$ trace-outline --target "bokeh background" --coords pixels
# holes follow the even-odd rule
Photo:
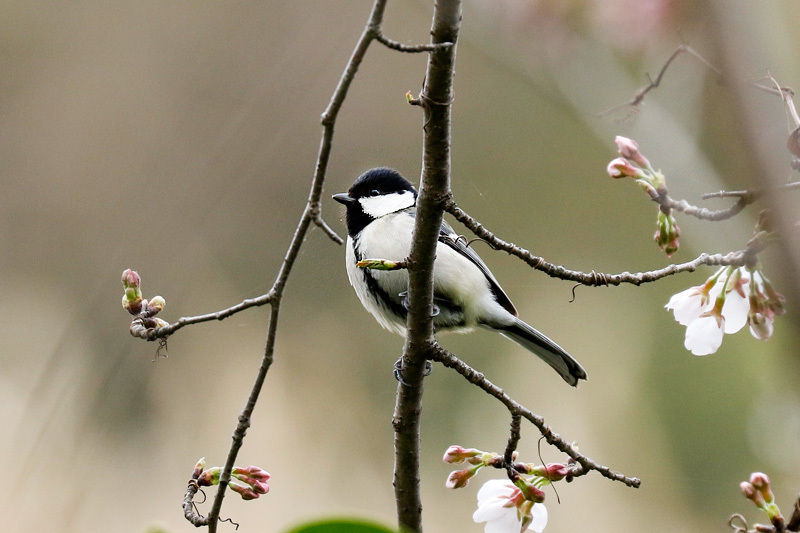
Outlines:
[[[119,278],[125,267],[140,271],[146,298],[161,293],[167,300],[165,319],[210,312],[266,292],[277,272],[307,196],[321,134],[319,120],[370,11],[371,1],[74,1],[8,0],[0,4],[0,245],[0,455],[4,469],[0,499],[5,531],[109,532],[194,531],[179,508],[190,471],[199,456],[221,465],[263,351],[268,314],[265,308],[181,331],[169,341],[169,358],[153,361],[157,346],[130,337]],[[800,86],[799,3],[732,0],[466,0],[457,60],[453,130],[453,189],[459,204],[500,235],[568,268],[606,272],[651,270],[670,262],[651,241],[657,209],[632,182],[612,181],[605,173],[617,133],[636,139],[652,162],[666,173],[672,195],[699,204],[702,192],[759,186],[793,179],[785,146],[789,123],[781,100],[746,84],[770,71],[784,85]],[[726,339],[717,354],[699,359],[682,348],[684,331],[663,308],[670,295],[705,280],[711,268],[640,287],[584,288],[553,279],[476,244],[525,318],[562,344],[584,364],[591,379],[575,391],[517,346],[485,331],[440,341],[547,420],[591,458],[644,481],[639,491],[591,474],[548,495],[549,531],[724,531],[731,512],[764,521],[740,494],[737,484],[757,469],[771,474],[779,502],[787,513],[800,487],[800,408],[795,245],[774,246],[763,257],[765,272],[790,301],[771,341],[757,342],[745,331]],[[381,330],[359,305],[346,280],[342,250],[317,229],[308,236],[289,284],[282,310],[276,357],[238,463],[259,465],[273,473],[271,494],[252,503],[228,496],[223,514],[241,524],[239,531],[280,531],[304,519],[355,513],[393,524],[391,417],[396,385],[391,370],[403,340]],[[339,117],[324,195],[346,190],[357,175],[372,166],[390,165],[417,181],[421,162],[421,114],[403,96],[422,87],[426,56],[399,54],[376,44],[370,49]],[[507,411],[440,367],[426,381],[422,444],[424,515],[428,531],[483,531],[470,520],[479,481],[458,492],[443,488],[450,467],[439,459],[450,443],[501,451],[507,439]],[[709,224],[678,216],[683,233],[676,261],[744,247],[762,202],[733,221]],[[401,42],[425,42],[430,28],[431,1],[396,0],[386,9],[385,32]],[[683,41],[725,72],[722,79],[687,54],[678,58],[639,113],[597,114],[628,99]],[[526,426],[521,451],[527,461],[537,461],[537,433]],[[325,199],[324,217],[343,234],[340,205]],[[781,221],[795,221],[797,196],[782,195]],[[549,463],[563,457],[545,445],[540,454]],[[730,205],[718,199],[704,203],[713,209]]]

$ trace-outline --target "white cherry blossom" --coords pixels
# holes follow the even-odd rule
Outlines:
[[[486,482],[478,492],[478,508],[473,515],[473,520],[478,523],[486,522],[484,533],[521,533],[528,530],[538,533],[542,532],[546,526],[548,517],[546,507],[541,503],[536,503],[526,500],[519,489],[507,479],[494,479]]]

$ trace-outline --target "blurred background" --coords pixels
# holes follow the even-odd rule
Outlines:
[[[144,297],[165,296],[165,320],[219,310],[269,290],[307,198],[321,134],[320,119],[369,14],[371,1],[73,1],[10,0],[0,3],[0,217],[0,347],[0,456],[6,472],[0,496],[6,531],[108,532],[194,531],[179,507],[196,459],[220,466],[264,349],[268,313],[265,307],[181,331],[169,340],[169,358],[154,360],[157,346],[128,335],[129,316],[120,306],[120,272],[131,267],[142,275]],[[657,269],[670,262],[652,241],[657,208],[631,181],[613,181],[604,173],[618,134],[636,139],[651,162],[665,172],[672,196],[713,208],[727,207],[730,201],[700,201],[701,193],[794,180],[785,146],[789,123],[781,99],[746,85],[770,72],[784,85],[800,86],[800,46],[794,30],[800,7],[794,0],[751,2],[744,0],[465,0],[457,61],[453,129],[453,191],[459,204],[500,236],[568,268],[611,273]],[[663,307],[671,295],[707,279],[710,267],[640,287],[584,288],[555,280],[481,244],[475,244],[525,318],[581,360],[591,379],[575,391],[524,350],[488,332],[442,337],[441,342],[539,415],[596,461],[644,481],[637,491],[592,474],[548,494],[549,531],[724,531],[729,514],[741,511],[751,523],[765,520],[741,495],[737,484],[759,469],[772,476],[779,504],[787,514],[800,487],[797,247],[774,246],[762,256],[765,272],[787,297],[789,313],[776,321],[774,339],[758,342],[745,331],[726,337],[718,354],[696,358],[683,348],[684,330]],[[391,372],[403,340],[381,329],[359,304],[346,279],[342,249],[317,229],[310,233],[290,281],[282,310],[276,358],[237,463],[258,465],[273,473],[269,495],[251,503],[229,494],[222,514],[241,524],[239,531],[280,531],[304,519],[353,513],[394,524],[391,421],[396,384]],[[404,93],[421,89],[427,57],[401,54],[373,44],[339,117],[325,188],[324,217],[343,235],[342,207],[328,199],[372,166],[392,165],[417,182],[421,164],[421,111],[406,104]],[[470,519],[481,482],[501,474],[488,471],[460,492],[443,488],[450,469],[440,458],[451,443],[500,452],[507,443],[507,411],[441,367],[425,383],[422,447],[424,515],[428,531],[483,531]],[[762,201],[731,222],[703,223],[677,215],[683,234],[674,262],[745,247]],[[433,3],[420,0],[390,1],[383,26],[388,37],[407,43],[427,42]],[[684,41],[724,72],[722,79],[689,55],[680,56],[638,113],[597,114],[630,98]],[[526,425],[520,450],[524,460],[537,463],[537,433]],[[780,220],[797,220],[797,196],[785,195]],[[542,447],[546,463],[564,459],[555,449]]]

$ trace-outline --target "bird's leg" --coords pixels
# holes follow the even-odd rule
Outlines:
[[[408,297],[408,291],[405,291],[398,294],[401,299],[401,303],[407,312],[410,308],[410,303]],[[431,312],[431,317],[437,317],[440,313],[440,308],[435,304],[433,304]],[[438,300],[434,296],[434,301]]]
[[[402,371],[402,356],[395,362],[394,367],[393,374],[396,380],[406,386],[410,386],[403,380]],[[429,376],[432,372],[432,364],[430,360],[426,360],[425,365],[425,371],[423,377]]]

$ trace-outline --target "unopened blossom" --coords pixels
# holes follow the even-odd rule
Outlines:
[[[654,235],[654,239],[660,248],[670,257],[679,249],[679,242],[680,230],[675,219],[672,214],[666,214],[659,209],[657,221],[657,229]]]
[[[744,482],[740,483],[740,487],[745,497],[750,500],[760,509],[765,512],[773,524],[780,523],[782,526],[784,520],[779,508],[775,502],[773,493],[771,489],[769,477],[765,474],[760,472],[756,472],[751,474],[749,482]]]
[[[473,520],[478,523],[486,522],[484,533],[519,533],[530,530],[536,533],[542,533],[547,523],[547,511],[545,505],[525,499],[521,490],[508,480],[494,479],[486,482],[478,492],[478,508],[473,515]]]
[[[551,464],[535,466],[529,472],[552,482],[559,481],[568,475],[569,469],[567,465],[560,463],[549,463]]]
[[[455,444],[447,449],[443,457],[443,462],[454,464],[460,463],[482,455],[485,453],[474,448],[464,448]]]
[[[619,153],[623,158],[631,160],[641,167],[644,168],[650,168],[650,163],[639,150],[638,142],[628,138],[620,136],[616,136],[615,141]]]
[[[638,179],[644,177],[642,170],[635,167],[628,161],[624,158],[616,158],[609,163],[607,167],[607,172],[611,178],[617,178],[632,177]]]
[[[453,489],[462,488],[466,486],[471,478],[485,465],[481,464],[478,464],[465,469],[454,471],[450,473],[446,482],[446,488]]]
[[[231,472],[232,477],[228,483],[228,486],[245,500],[251,500],[269,492],[269,487],[266,482],[271,478],[270,474],[257,466],[239,467],[234,466]],[[192,478],[196,481],[198,486],[213,486],[219,484],[222,471],[222,467],[214,467],[203,470],[205,466],[205,458],[202,458],[195,467]]]

